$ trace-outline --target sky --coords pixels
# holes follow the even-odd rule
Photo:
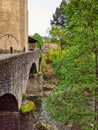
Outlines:
[[[46,36],[48,35],[47,31],[49,27],[50,29],[50,18],[51,20],[54,12],[55,14],[56,7],[60,7],[59,6],[62,0],[28,0],[28,12],[29,10],[28,15],[28,31],[29,35],[35,35],[33,34],[38,33],[42,36]]]

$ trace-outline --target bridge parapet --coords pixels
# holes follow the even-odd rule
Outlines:
[[[37,71],[38,71],[39,65],[39,63],[40,53],[38,49],[37,51],[27,52],[14,55],[12,54],[11,56],[7,57],[4,59],[0,60],[0,97],[6,94],[11,94],[15,96],[18,102],[18,108],[20,107],[22,100],[22,94],[26,92],[27,80],[28,82],[29,74],[30,70],[33,63],[35,63]]]

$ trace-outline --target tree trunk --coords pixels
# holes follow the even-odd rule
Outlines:
[[[98,85],[95,90],[95,113],[96,111],[95,120],[96,126],[96,130],[98,130]],[[95,53],[96,67],[96,79],[98,82],[98,50],[96,50]]]

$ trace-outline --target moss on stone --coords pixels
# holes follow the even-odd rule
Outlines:
[[[22,105],[21,104],[20,111],[21,113],[25,113],[29,112],[33,110],[35,106],[34,102],[29,102],[29,103]]]
[[[39,76],[44,74],[43,73],[42,71],[38,71],[37,75]]]

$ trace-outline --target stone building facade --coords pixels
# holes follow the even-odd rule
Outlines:
[[[28,50],[28,11],[27,6],[28,4],[28,0],[0,0],[0,50],[10,50],[11,46],[13,50],[19,51]]]

